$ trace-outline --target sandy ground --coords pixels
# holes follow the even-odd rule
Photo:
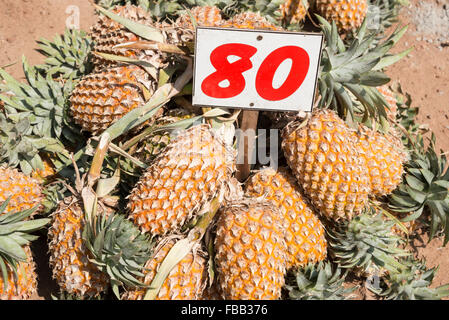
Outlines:
[[[437,146],[445,152],[449,152],[449,35],[447,31],[449,23],[449,0],[429,0],[423,1],[411,0],[411,5],[402,11],[401,22],[409,25],[409,30],[394,51],[399,52],[413,46],[414,50],[411,54],[390,68],[387,73],[395,81],[400,80],[403,89],[412,95],[414,106],[420,106],[419,122],[429,125],[437,137]],[[93,9],[87,0],[0,0],[0,66],[18,62],[7,70],[16,78],[24,77],[20,63],[22,54],[26,56],[31,64],[42,63],[43,57],[35,51],[36,47],[35,41],[41,38],[52,39],[55,34],[62,33],[67,22],[76,24],[77,20],[72,6],[79,8],[79,20],[81,29],[88,30],[95,20]],[[416,254],[427,259],[428,267],[441,266],[433,285],[438,286],[449,282],[449,247],[441,248],[442,240],[437,238],[428,244],[425,236],[422,242],[415,240]],[[39,298],[50,299],[50,292],[56,287],[43,260],[37,261],[40,279]],[[45,237],[33,245],[33,250],[41,252],[43,257],[46,251]]]
[[[415,48],[411,54],[396,64],[390,67],[387,73],[393,80],[399,80],[403,89],[411,94],[414,106],[420,106],[419,122],[426,124],[435,132],[437,139],[437,147],[445,152],[449,152],[449,20],[449,0],[430,0],[424,1],[412,0],[410,7],[402,9],[401,23],[409,25],[409,29],[395,50],[399,52],[412,46]],[[449,246],[442,247],[442,238],[435,239],[428,243],[428,238],[425,234],[421,240],[416,238],[413,242],[417,256],[426,259],[428,268],[440,267],[434,279],[433,288],[449,282]]]

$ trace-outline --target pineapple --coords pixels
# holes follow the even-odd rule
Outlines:
[[[355,132],[348,127],[333,111],[325,110],[316,110],[304,123],[294,122],[287,126],[282,133],[282,146],[287,162],[303,189],[305,194],[322,215],[335,221],[350,220],[353,216],[361,213],[367,204],[370,189],[368,169],[363,162],[356,146],[356,139]]]
[[[207,261],[197,249],[189,253],[172,269],[163,283],[156,297],[156,300],[195,300],[200,298],[205,288],[207,276]],[[147,268],[143,271],[145,275],[143,282],[147,285],[151,284],[160,266],[169,252],[176,242],[173,237],[165,241],[163,240],[156,249],[152,258],[148,260],[144,267]],[[122,297],[123,300],[142,300],[145,296],[146,291],[144,287],[139,289],[131,290],[124,293]]]
[[[143,232],[149,232],[153,235],[162,235],[178,230],[189,220],[196,215],[203,205],[210,201],[220,188],[230,177],[235,168],[234,160],[235,154],[208,125],[197,125],[183,132],[175,138],[153,162],[138,182],[129,197],[128,207],[132,221],[140,227]]]
[[[92,27],[89,34],[94,43],[93,50],[95,52],[99,52],[121,56],[129,58],[138,59],[140,54],[140,50],[120,48],[114,48],[115,45],[125,43],[141,40],[141,38],[117,22],[105,16],[99,16],[98,20]],[[142,24],[148,26],[153,26],[151,15],[140,7],[129,5],[124,6],[119,6],[113,9],[112,12],[120,16]],[[98,72],[107,67],[116,66],[116,62],[105,59],[98,55],[93,54],[92,61],[95,68],[94,71]]]
[[[221,13],[220,9],[214,6],[197,6],[190,9],[190,14],[186,13],[182,15],[176,20],[176,24],[184,28],[195,29],[191,20],[193,16],[195,23],[199,26],[207,26],[214,27],[219,26],[224,23]]]
[[[323,226],[304,197],[303,197],[294,177],[288,172],[286,168],[280,168],[277,171],[271,168],[266,168],[253,175],[246,183],[246,195],[250,197],[264,197],[264,199],[270,201],[279,208],[282,215],[280,218],[283,221],[286,232],[285,240],[288,248],[287,261],[287,269],[294,267],[302,267],[309,263],[316,263],[325,259],[327,254],[325,234]]]
[[[53,275],[62,290],[68,293],[81,297],[95,297],[106,291],[109,286],[109,277],[101,271],[93,262],[89,261],[90,255],[88,249],[83,240],[82,235],[85,223],[84,218],[83,201],[76,196],[70,196],[60,201],[57,209],[52,215],[52,223],[48,231],[50,258],[50,266],[52,267]]]
[[[310,4],[308,0],[286,0],[280,7],[282,14],[282,21],[283,21],[289,24],[301,23],[305,21]]]
[[[131,65],[123,65],[100,72],[90,74],[82,78],[76,86],[70,98],[71,108],[71,112],[74,120],[84,130],[97,134],[102,132],[127,113],[133,109],[144,105],[146,96],[154,91],[154,82],[150,80],[149,76],[144,70],[137,66]]]
[[[349,32],[358,29],[362,24],[368,12],[368,0],[316,0],[315,4],[317,13],[329,21],[334,21],[341,32]]]
[[[130,31],[123,25],[107,17],[100,17],[98,22],[91,31],[90,35],[95,42],[93,49],[95,56],[92,61],[94,65],[94,71],[101,71],[105,68],[118,65],[117,61],[106,59],[97,53],[110,54],[136,60],[146,61],[151,64],[154,68],[159,69],[163,68],[174,62],[172,51],[176,46],[178,53],[180,47],[193,42],[194,36],[194,31],[190,29],[166,22],[153,21],[147,12],[140,8],[129,5],[127,6],[115,8],[112,12],[152,30],[151,41],[136,34]],[[115,46],[133,43],[134,44],[141,42],[139,48],[123,47],[118,48]],[[160,48],[169,46],[168,54]]]
[[[382,134],[377,131],[372,130],[361,124],[357,136],[358,138],[357,147],[361,151],[361,157],[369,171],[370,185],[374,196],[383,196],[389,194],[401,183],[404,170],[403,165],[407,160],[408,156],[400,140],[390,134]]]
[[[43,199],[42,188],[38,180],[27,176],[18,170],[5,166],[0,166],[0,201],[4,202],[8,197],[12,197],[7,207],[6,212],[13,211],[15,212],[30,209],[35,206],[40,204]]]
[[[221,27],[248,29],[263,29],[276,30],[280,30],[281,28],[276,26],[270,22],[264,17],[258,13],[247,11],[249,12],[243,12],[236,15],[226,22]]]
[[[223,298],[229,300],[272,300],[281,298],[281,289],[284,284],[284,278],[286,271],[287,247],[285,241],[285,233],[279,210],[269,202],[264,202],[251,199],[241,199],[224,207],[219,214],[215,242],[215,264],[217,272],[217,280]]]
[[[37,275],[35,271],[36,266],[32,256],[32,253],[29,246],[25,246],[24,249],[27,258],[25,262],[20,261],[16,267],[16,272],[13,271],[10,266],[8,266],[6,290],[5,289],[5,280],[0,273],[0,300],[25,300],[30,299],[33,295],[37,294]]]

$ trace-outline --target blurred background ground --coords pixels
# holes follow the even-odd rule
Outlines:
[[[437,137],[437,147],[445,152],[449,152],[449,0],[410,0],[410,6],[402,10],[400,23],[409,25],[409,30],[395,49],[396,53],[411,47],[415,47],[411,54],[390,68],[387,72],[394,82],[400,80],[403,90],[411,94],[414,106],[420,106],[419,122],[426,124],[434,131]],[[0,0],[0,66],[18,62],[6,70],[16,78],[23,78],[21,58],[24,54],[31,64],[42,63],[43,57],[35,51],[36,47],[35,41],[41,38],[52,39],[56,34],[63,33],[67,20],[71,12],[65,12],[74,6],[79,8],[80,28],[87,31],[95,20],[94,11],[88,0]],[[449,283],[449,247],[442,248],[442,239],[436,239],[428,243],[426,236],[413,240],[417,255],[426,259],[429,267],[441,266],[434,281],[433,286]],[[34,252],[42,252],[37,262],[40,280],[39,285],[39,299],[49,299],[56,286],[46,265],[48,260],[46,252],[45,236],[33,245]],[[360,297],[370,298],[370,294],[362,291],[358,293]]]

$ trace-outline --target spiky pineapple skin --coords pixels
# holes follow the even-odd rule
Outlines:
[[[33,295],[37,293],[37,275],[35,270],[36,266],[32,254],[31,250],[27,245],[24,249],[27,257],[27,261],[25,262],[19,261],[17,267],[17,275],[14,275],[14,273],[10,268],[7,275],[8,288],[4,291],[4,280],[2,276],[0,276],[0,300],[26,300],[30,299]]]
[[[335,21],[339,30],[343,32],[349,32],[359,28],[362,24],[367,14],[368,8],[368,0],[316,0],[315,4],[318,14],[322,16],[329,21]]]
[[[41,200],[43,199],[42,188],[38,180],[35,179],[24,174],[18,170],[5,166],[0,166],[0,202],[5,201],[8,197],[12,197],[6,209],[6,212],[12,211],[16,212],[32,208],[40,204]]]
[[[201,297],[206,283],[207,263],[206,259],[199,253],[190,252],[170,271],[155,299],[158,300],[196,300]],[[145,277],[141,281],[147,285],[150,285],[163,261],[176,242],[173,238],[162,245],[160,249],[156,251],[155,255],[145,264]],[[122,297],[123,300],[142,300],[146,292],[145,288],[142,289],[130,290],[124,293]]]
[[[361,151],[361,158],[368,169],[371,189],[375,196],[383,196],[389,194],[401,183],[404,170],[403,165],[408,158],[408,155],[399,139],[389,134],[383,134],[377,131],[370,129],[363,125],[361,125],[357,135],[358,140],[357,147]]]
[[[215,27],[219,26],[224,23],[221,13],[220,9],[214,6],[195,6],[189,10],[194,20],[198,26],[206,26]],[[184,28],[194,29],[194,26],[192,22],[191,17],[187,12],[179,17],[176,21],[177,25],[178,25]]]
[[[150,92],[153,90],[152,84],[144,70],[139,67],[130,65],[116,67],[100,72],[90,74],[82,78],[75,88],[70,98],[71,105],[70,109],[74,120],[83,130],[97,134],[102,132],[128,112],[144,104],[145,100],[143,90],[141,86],[145,86]]]
[[[324,228],[322,224],[301,192],[294,176],[285,168],[279,168],[277,171],[272,168],[265,168],[252,176],[246,183],[246,195],[252,197],[263,197],[265,200],[270,201],[280,209],[281,217],[286,231],[285,240],[288,248],[287,259],[287,269],[294,267],[301,267],[311,263],[316,263],[325,259],[327,255],[327,245]]]
[[[158,49],[141,49],[118,47],[116,46],[139,41],[145,41],[145,40],[118,23],[106,17],[100,17],[97,23],[92,29],[90,35],[95,42],[93,49],[94,55],[92,59],[95,73],[120,64],[118,62],[107,59],[99,55],[98,53],[110,54],[138,60],[143,60],[149,62],[156,68],[161,68],[167,65],[174,60],[170,58],[175,56],[162,52]],[[165,43],[177,46],[182,46],[189,42],[193,42],[194,37],[194,33],[193,29],[181,27],[174,23],[163,21],[153,21],[149,13],[138,7],[130,5],[117,7],[113,11],[119,15],[139,23],[140,24],[157,30],[163,37]]]
[[[284,237],[284,229],[279,217],[279,211],[268,202],[248,201],[240,200],[222,209],[218,217],[215,244],[215,264],[217,272],[217,280],[223,300],[273,300],[281,298],[281,289],[284,284],[284,278],[286,270],[286,261],[287,249]]]
[[[63,291],[81,297],[95,297],[106,291],[109,285],[109,278],[97,268],[97,266],[88,260],[89,256],[89,252],[83,241],[82,236],[84,221],[84,214],[82,201],[75,196],[71,196],[64,199],[60,202],[57,209],[52,215],[52,223],[48,231],[50,258],[50,264],[53,273],[53,277]]]
[[[304,0],[286,0],[280,7],[280,8],[282,15],[282,20],[291,23],[299,23],[304,21],[307,15],[307,12],[309,8],[309,3],[310,2],[306,1],[306,6],[304,6],[303,1]]]
[[[322,215],[335,221],[350,220],[353,216],[362,212],[366,205],[370,189],[368,169],[364,164],[356,147],[356,136],[354,131],[349,128],[335,112],[328,110],[318,110],[311,115],[304,127],[298,121],[288,125],[282,132],[282,147],[288,164],[303,189],[305,194]]]
[[[100,15],[98,18],[96,23],[92,26],[89,34],[94,42],[93,50],[91,51],[121,56],[129,58],[137,59],[141,53],[138,49],[118,48],[114,48],[115,45],[142,40],[141,38],[117,22],[105,16]],[[142,8],[130,5],[120,6],[113,9],[112,12],[122,17],[150,26],[152,25],[152,20],[150,14],[144,10]],[[105,68],[109,68],[113,66],[117,66],[117,62],[106,59],[98,55],[94,54],[92,57],[92,62],[94,66],[94,71],[98,72]]]
[[[163,235],[181,228],[185,222],[192,218],[202,206],[214,196],[219,189],[235,170],[234,160],[235,154],[227,148],[220,138],[215,135],[208,125],[197,125],[185,131],[175,138],[153,162],[138,182],[129,197],[128,207],[131,220],[140,227],[143,232],[149,232],[154,235]]]

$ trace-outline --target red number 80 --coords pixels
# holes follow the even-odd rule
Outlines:
[[[270,101],[277,101],[285,99],[294,93],[303,83],[308,72],[310,64],[310,60],[309,56],[305,50],[296,46],[285,46],[275,50],[267,56],[261,64],[257,73],[255,81],[256,92],[263,98]],[[234,43],[222,45],[213,50],[210,57],[211,63],[217,71],[210,75],[202,82],[201,87],[202,91],[207,95],[214,98],[222,98],[222,99],[234,97],[242,93],[245,88],[246,83],[242,73],[251,69],[253,65],[250,59],[257,51],[257,48],[245,44]],[[292,61],[292,66],[289,74],[283,84],[277,89],[273,88],[273,79],[276,71],[282,62],[290,58]],[[227,58],[232,55],[242,58],[230,64]],[[229,80],[229,86],[220,88],[219,83],[225,80]]]

